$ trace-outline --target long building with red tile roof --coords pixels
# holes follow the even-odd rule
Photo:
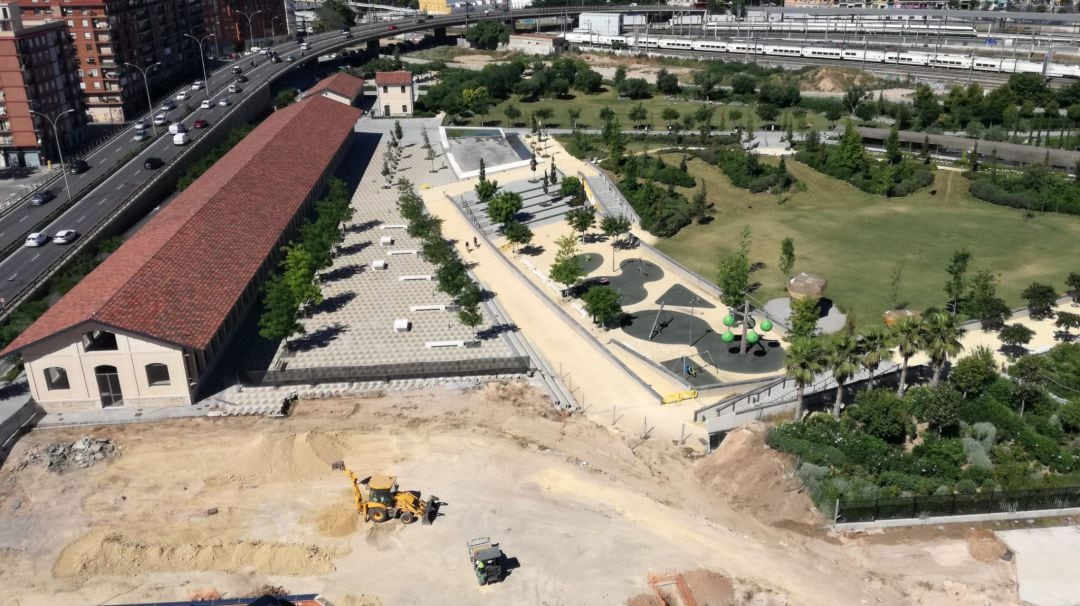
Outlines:
[[[348,105],[353,105],[363,92],[364,80],[343,72],[339,72],[324,79],[303,94],[305,98],[317,95],[325,96]]]
[[[23,354],[33,397],[48,410],[120,406],[134,401],[141,405],[187,405],[258,292],[261,281],[276,260],[279,249],[331,175],[349,141],[360,110],[322,96],[315,96],[274,112],[3,350],[0,355]]]

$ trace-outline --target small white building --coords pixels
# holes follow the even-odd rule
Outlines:
[[[567,45],[565,41],[562,37],[530,34],[522,34],[520,35],[510,35],[506,50],[513,52],[519,52],[530,55],[544,56],[558,53],[563,51]]]
[[[391,72],[376,72],[375,79],[377,90],[378,102],[375,114],[382,117],[411,117],[414,111],[415,91],[412,74],[407,71],[395,71]]]

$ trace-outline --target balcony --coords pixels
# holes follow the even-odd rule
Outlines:
[[[14,141],[13,137],[9,136],[0,136],[0,146],[14,146]]]

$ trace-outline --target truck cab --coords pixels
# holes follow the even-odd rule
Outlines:
[[[467,546],[471,563],[479,585],[485,585],[497,582],[502,579],[502,566],[504,555],[497,543],[492,543],[489,537],[481,537],[468,541]]]

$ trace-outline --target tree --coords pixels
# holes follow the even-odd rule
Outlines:
[[[756,114],[765,122],[772,122],[776,119],[780,112],[779,108],[774,105],[766,103],[759,103],[756,107]]]
[[[699,125],[701,139],[705,141],[712,131],[712,121],[715,111],[711,106],[701,106],[694,114],[694,119]]]
[[[568,110],[568,116],[571,121],[571,128],[575,130],[577,129],[578,119],[579,121],[582,111],[580,108],[572,108]]]
[[[482,323],[483,317],[478,304],[460,306],[457,313],[459,321],[464,325],[470,328],[474,329]]]
[[[750,240],[748,229],[744,228],[740,245],[735,251],[721,258],[718,265],[717,276],[717,284],[721,290],[721,299],[728,307],[737,308],[742,307],[748,294],[750,269],[748,257]]]
[[[481,125],[483,125],[485,115],[492,102],[489,92],[486,86],[478,86],[471,88],[466,88],[461,91],[462,101],[463,106],[475,113],[481,115]]]
[[[734,95],[753,95],[756,89],[756,82],[754,78],[745,74],[738,74],[731,79],[731,88]]]
[[[669,129],[671,124],[676,123],[680,117],[680,113],[675,109],[671,107],[666,107],[662,110],[661,115],[662,119],[663,119],[669,123]]]
[[[607,286],[593,286],[586,291],[582,297],[586,312],[589,313],[595,323],[604,326],[608,325],[611,321],[621,317],[623,312],[620,302],[621,294]]]
[[[1074,272],[1070,272],[1066,279],[1065,283],[1069,293],[1072,298],[1074,303],[1080,303],[1080,273]]]
[[[604,235],[614,240],[618,239],[623,235],[629,232],[631,228],[631,223],[629,219],[622,215],[605,215],[600,223],[600,228]]]
[[[354,12],[345,3],[338,0],[327,0],[318,6],[320,7],[316,11],[316,20],[325,31],[329,31],[338,30],[344,27],[353,27],[356,23]]]
[[[691,199],[688,211],[690,215],[693,219],[697,220],[699,224],[704,223],[707,218],[712,215],[712,204],[708,202],[708,198],[707,187],[703,181],[701,186],[695,193]]]
[[[846,89],[841,101],[843,107],[849,115],[853,113],[858,106],[866,97],[868,92],[866,88],[860,85],[854,84]]]
[[[789,276],[793,269],[796,260],[794,242],[792,238],[787,237],[782,240],[780,257],[778,267],[784,276]]]
[[[503,108],[503,112],[507,119],[507,126],[508,128],[512,126],[513,121],[522,116],[522,112],[513,104],[508,104]]]
[[[666,95],[679,94],[680,88],[677,76],[669,72],[665,68],[661,68],[656,75],[656,87],[659,92]]]
[[[905,317],[897,324],[894,335],[894,341],[898,348],[898,352],[902,360],[898,391],[898,395],[903,396],[907,387],[907,371],[910,359],[923,348],[924,339],[923,322],[921,318],[915,317]]]
[[[937,387],[942,372],[949,357],[955,356],[963,350],[963,346],[959,340],[962,332],[956,322],[954,317],[944,312],[936,312],[928,316],[923,322],[921,339],[922,347],[930,359],[932,370],[931,386]]]
[[[503,191],[491,199],[487,206],[487,213],[492,223],[499,224],[505,224],[514,219],[514,216],[523,208],[523,201],[520,195],[511,191]]]
[[[295,334],[304,332],[304,327],[297,320],[298,305],[295,300],[292,291],[279,274],[273,274],[264,285],[263,310],[258,322],[260,336],[274,342],[278,342]]]
[[[323,301],[321,290],[315,282],[315,260],[311,253],[300,243],[295,243],[284,247],[285,256],[282,264],[283,270],[281,278],[292,294],[292,299],[298,307],[317,305]]]
[[[970,289],[965,298],[962,308],[967,315],[979,320],[983,329],[988,330],[1000,329],[1006,320],[1011,317],[1012,313],[1007,304],[996,293],[996,281],[994,277],[989,271],[982,270],[975,273],[970,282]]]
[[[542,107],[535,110],[534,114],[538,120],[542,123],[548,122],[554,114],[554,110],[549,107]]]
[[[483,179],[478,181],[474,188],[478,200],[481,204],[488,203],[493,199],[499,188],[497,181]]]
[[[625,67],[620,66],[616,70],[613,77],[613,84],[617,87],[623,83],[626,79],[626,71]]]
[[[600,119],[605,122],[610,122],[614,120],[616,116],[614,111],[609,106],[605,105],[600,109],[599,114]]]
[[[829,163],[835,164],[837,176],[845,179],[851,176],[862,172],[866,165],[866,161],[862,138],[849,121],[835,151],[829,154]]]
[[[481,156],[479,163],[478,177],[479,183],[484,183],[487,181],[486,176],[486,166],[485,161]]]
[[[826,363],[837,385],[837,391],[833,407],[833,417],[839,418],[843,402],[843,386],[859,369],[861,361],[859,349],[857,341],[849,335],[844,335],[829,342],[826,354]]]
[[[400,120],[395,120],[393,127],[393,131],[395,136],[399,141],[403,139],[403,130],[401,125]]]
[[[581,279],[585,274],[577,257],[577,239],[570,235],[557,238],[556,243],[558,248],[554,261],[549,270],[549,277],[556,282],[567,287],[571,286]]]
[[[651,87],[646,80],[639,78],[628,78],[622,82],[616,87],[620,96],[635,100],[650,98],[652,94]]]
[[[637,125],[644,124],[648,116],[648,112],[642,103],[638,103],[629,110],[628,115],[629,120],[636,126]]]
[[[1073,329],[1080,328],[1080,314],[1078,314],[1067,312],[1058,312],[1055,322],[1056,327],[1065,331],[1067,335],[1071,335],[1071,330]]]
[[[581,236],[581,240],[584,244],[584,237],[586,232],[593,227],[595,220],[595,209],[591,207],[581,207],[572,209],[564,215],[568,223],[575,232],[580,232]]]
[[[999,333],[999,338],[1006,347],[1006,351],[1009,353],[1010,357],[1015,357],[1023,352],[1023,348],[1031,341],[1035,334],[1033,330],[1025,325],[1021,324],[1011,324],[1002,328]]]
[[[533,233],[527,225],[515,220],[511,220],[503,223],[503,234],[511,244],[515,245],[515,249],[520,246],[526,246],[532,241]]]
[[[485,50],[496,50],[500,44],[506,44],[509,40],[509,30],[497,20],[482,20],[466,31],[465,38],[473,48]]]
[[[1044,374],[1044,364],[1042,356],[1023,356],[1007,369],[1007,373],[1014,380],[1014,390],[1012,396],[1014,400],[1019,402],[1019,416],[1023,416],[1028,401],[1039,397],[1042,393],[1041,385]]]
[[[439,290],[453,297],[457,297],[466,287],[471,281],[467,274],[467,269],[463,263],[456,257],[439,266],[436,271],[437,286]]]
[[[572,199],[567,203],[573,206],[579,205],[583,202],[584,194],[584,187],[581,182],[577,177],[567,176],[563,180],[560,186],[559,191],[560,197]]]
[[[1036,321],[1053,317],[1053,308],[1056,303],[1057,295],[1052,286],[1045,285],[1034,282],[1021,293],[1021,297],[1028,301],[1029,316]]]
[[[946,293],[949,299],[950,310],[953,315],[957,314],[960,304],[960,300],[967,287],[966,280],[966,275],[971,258],[971,254],[965,250],[961,250],[955,251],[947,268],[949,279],[945,287]]]
[[[294,103],[299,94],[299,90],[295,88],[288,88],[278,92],[273,99],[272,106],[276,108],[282,108]]]
[[[600,73],[590,69],[585,69],[577,72],[574,81],[574,88],[575,88],[587,94],[596,94],[602,89],[603,79]]]
[[[890,349],[891,345],[889,333],[883,328],[879,326],[874,326],[867,329],[859,338],[858,343],[860,363],[869,373],[868,384],[872,389],[874,385],[874,374],[881,364],[891,357]]]
[[[430,149],[431,147],[429,136],[426,127],[422,129],[422,142],[423,140],[422,149]]]
[[[911,429],[909,406],[892,391],[881,389],[873,389],[856,394],[853,406],[845,410],[845,418],[849,418],[857,422],[861,430],[890,444],[903,445]]]
[[[813,382],[818,372],[822,371],[824,359],[823,349],[819,340],[814,338],[801,338],[793,341],[785,356],[785,367],[787,375],[795,381],[797,389],[795,421],[801,421],[803,416],[805,388]]]
[[[818,300],[810,297],[791,300],[790,330],[788,336],[789,341],[793,342],[798,339],[812,337],[817,329],[817,323],[820,317],[820,312],[818,306]]]
[[[950,372],[949,383],[966,398],[980,394],[997,379],[997,364],[990,349],[985,346],[977,346],[969,355],[959,359]]]
[[[885,151],[887,161],[891,164],[899,164],[903,158],[903,154],[900,147],[899,132],[898,128],[894,125],[891,129],[889,134],[885,142]]]

